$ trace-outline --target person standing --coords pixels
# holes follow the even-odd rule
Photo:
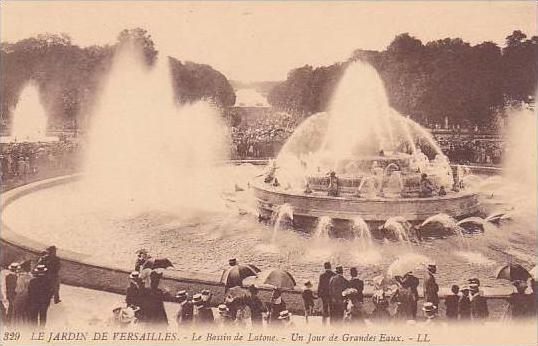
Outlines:
[[[445,300],[446,312],[446,317],[453,320],[458,318],[459,306],[459,302],[460,298],[458,294],[459,294],[459,286],[457,285],[452,285],[451,290],[452,294],[447,296],[446,296]]]
[[[410,272],[409,272],[404,275],[403,281],[404,279],[406,286],[411,291],[413,300],[410,301],[410,305],[411,313],[413,319],[416,320],[417,314],[419,296],[418,289],[419,283],[419,279]]]
[[[19,263],[14,262],[9,265],[7,270],[2,270],[1,275],[1,292],[2,304],[5,310],[5,316],[3,313],[3,317],[5,317],[5,321],[8,325],[11,321],[13,316],[13,307],[16,295],[16,290],[18,277],[17,273],[20,269]]]
[[[467,320],[471,319],[471,303],[469,293],[469,287],[463,287],[461,290],[461,294],[462,294],[459,300],[458,305],[459,319],[462,320]]]
[[[526,282],[518,280],[512,282],[516,289],[516,292],[510,294],[510,297],[508,298],[510,313],[510,317],[515,320],[520,319],[524,319],[528,318],[533,317],[534,312],[533,311],[534,308],[533,303],[533,296],[525,293],[527,286]]]
[[[343,277],[343,270],[342,266],[338,266],[335,268],[336,274],[330,280],[329,284],[330,306],[330,312],[331,324],[340,322],[343,319],[345,310],[345,304],[343,294],[342,296],[343,291],[349,287],[349,281]]]
[[[436,264],[430,263],[427,267],[427,271],[426,276],[424,280],[424,298],[425,302],[431,302],[437,309],[439,305],[439,299],[438,295],[439,287],[436,281],[434,274],[436,274]]]
[[[248,300],[247,299],[247,304],[250,310],[250,313],[252,326],[261,326],[263,322],[263,312],[265,312],[265,308],[263,303],[258,295],[258,289],[254,284],[249,287],[250,296]],[[229,309],[225,312],[229,315]]]
[[[357,294],[356,297],[357,301],[362,303],[363,302],[363,298],[364,282],[359,278],[358,277],[358,273],[357,268],[353,267],[350,270],[351,279],[349,281],[349,287],[357,290]]]
[[[274,323],[279,321],[279,317],[281,312],[286,310],[286,304],[282,297],[282,293],[280,289],[276,288],[273,291],[271,299],[269,305],[269,309],[268,323]]]
[[[28,302],[30,323],[42,327],[46,326],[47,312],[50,305],[51,295],[50,283],[47,277],[47,273],[48,269],[42,264],[36,266],[32,272],[33,277],[30,281],[28,287]]]
[[[482,293],[479,289],[479,284],[475,283],[471,283],[470,285],[471,316],[472,314],[473,321],[482,321],[489,317],[489,312],[486,298],[482,294]]]
[[[21,263],[18,270],[17,275],[18,275],[17,282],[15,290],[15,298],[13,304],[12,320],[11,321],[13,325],[22,325],[30,322],[30,307],[29,303],[28,290],[29,284],[33,277],[30,273],[31,269],[31,262],[32,261],[28,260]]]
[[[45,255],[40,258],[37,263],[43,265],[47,268],[47,276],[50,283],[51,290],[52,296],[54,299],[54,303],[57,304],[61,302],[60,297],[60,279],[59,275],[60,267],[61,266],[59,257],[57,257],[57,248],[53,245],[48,247],[45,251]]]
[[[318,296],[321,300],[322,304],[322,323],[326,323],[326,321],[330,314],[330,305],[329,284],[331,279],[335,274],[331,269],[331,262],[324,262],[324,271],[319,277],[318,287],[317,292]]]
[[[304,284],[304,288],[302,292],[302,297],[306,323],[308,323],[308,319],[313,313],[315,296],[312,290],[312,284],[309,280]]]
[[[195,294],[193,297],[194,309],[194,313],[193,320],[196,325],[206,324],[210,324],[214,323],[214,316],[210,306],[209,306],[204,302],[202,294]]]
[[[162,275],[154,271],[150,275],[150,285],[149,289],[143,289],[141,312],[143,316],[143,322],[153,325],[165,326],[168,325],[168,320],[164,305],[165,295],[163,291],[158,288]]]
[[[189,299],[188,293],[184,290],[180,290],[176,295],[176,300],[179,304],[179,308],[176,317],[176,321],[178,326],[185,325],[191,325],[193,321],[194,307],[192,300]]]
[[[130,279],[129,286],[126,291],[126,296],[125,301],[127,306],[132,306],[141,307],[142,303],[142,297],[144,289],[144,284],[140,278],[138,271],[134,271],[130,273],[129,278]]]

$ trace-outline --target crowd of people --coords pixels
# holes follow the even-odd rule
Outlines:
[[[451,294],[441,299],[436,279],[437,267],[434,263],[430,263],[422,283],[423,317],[418,316],[420,279],[409,272],[402,275],[396,275],[391,279],[380,277],[374,278],[373,311],[367,308],[364,290],[364,281],[358,277],[358,268],[349,268],[350,277],[345,277],[343,267],[338,265],[333,272],[331,262],[326,262],[320,275],[316,292],[311,281],[305,281],[301,296],[303,303],[302,313],[307,324],[316,313],[316,300],[320,300],[322,322],[331,324],[348,323],[387,323],[393,322],[414,323],[421,320],[425,323],[436,323],[440,316],[440,311],[444,311],[444,321],[448,323],[454,321],[483,323],[489,316],[488,302],[481,291],[479,278],[470,278],[464,287],[453,285]],[[256,326],[269,325],[273,327],[284,327],[293,325],[292,314],[285,300],[282,288],[274,286],[270,299],[264,301],[259,295],[259,288],[252,284],[242,287],[240,281],[226,282],[224,300],[218,304],[214,304],[212,291],[205,289],[195,292],[180,290],[173,295],[160,289],[159,284],[162,277],[162,268],[155,268],[155,262],[145,250],[140,250],[134,270],[129,276],[130,283],[125,295],[125,306],[114,310],[116,321],[122,325],[137,323],[166,326],[171,322],[164,308],[164,301],[172,301],[177,303],[177,311],[173,317],[179,326],[191,326],[203,324],[218,326]],[[508,297],[509,307],[506,316],[513,319],[536,318],[536,282],[530,279],[531,293],[527,293],[527,282],[516,279],[513,283],[517,290]],[[236,259],[229,259],[230,271],[235,266],[239,266]],[[444,307],[440,306],[443,299]]]
[[[2,143],[0,147],[0,181],[2,185],[14,185],[23,184],[48,175],[60,174],[64,172],[72,171],[76,166],[78,162],[78,155],[80,151],[79,142],[71,140],[59,140],[61,141],[44,142]]]
[[[60,303],[60,259],[56,256],[56,246],[51,246],[42,252],[34,267],[31,260],[27,260],[20,262],[14,262],[10,264],[7,269],[2,270],[0,277],[1,299],[0,312],[3,325],[17,325],[26,324],[44,327],[47,321],[47,313],[52,299],[55,304]]]
[[[449,140],[446,139],[438,141],[444,153],[449,159],[451,163],[464,164],[498,165],[500,164],[506,150],[504,142],[497,140],[465,140],[457,139]]]
[[[232,158],[238,159],[269,158],[276,156],[280,147],[293,132],[297,124],[297,119],[285,113],[277,113],[274,117],[268,118],[260,118],[246,124],[241,124],[232,128],[231,132],[232,140]]]

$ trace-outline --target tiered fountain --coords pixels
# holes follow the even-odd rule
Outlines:
[[[353,231],[354,220],[362,218],[374,229],[392,217],[399,216],[412,223],[421,222],[436,214],[445,213],[455,218],[461,218],[478,212],[479,206],[476,194],[461,190],[459,171],[452,169],[449,162],[429,132],[412,120],[399,114],[389,106],[383,84],[375,69],[363,63],[354,63],[348,67],[334,95],[328,112],[315,114],[304,121],[290,138],[264,178],[260,179],[254,187],[261,218],[269,220],[280,205],[287,203],[293,208],[294,227],[301,230],[312,230],[320,217],[332,218],[332,235],[345,236]],[[433,194],[425,194],[420,185],[425,173]]]

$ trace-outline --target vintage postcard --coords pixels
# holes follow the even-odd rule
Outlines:
[[[537,2],[531,1],[18,1],[1,1],[0,180],[1,203],[0,345],[463,345],[537,345],[537,113],[538,57]]]

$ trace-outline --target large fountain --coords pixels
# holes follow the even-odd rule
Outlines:
[[[38,86],[33,82],[29,82],[22,90],[12,116],[11,136],[1,137],[1,143],[22,142],[49,142],[58,140],[57,136],[47,136],[47,115],[41,102],[40,99]]]
[[[371,68],[360,64],[352,66],[340,84],[329,112],[312,116],[299,127],[271,167],[280,184],[265,183],[264,166],[225,164],[227,144],[225,127],[221,124],[219,112],[206,101],[181,106],[174,103],[168,65],[161,58],[154,67],[146,66],[137,49],[127,49],[117,55],[93,114],[82,178],[67,177],[38,183],[21,193],[13,190],[3,195],[2,223],[24,247],[30,245],[29,239],[84,255],[86,260],[103,265],[131,269],[135,251],[144,246],[155,256],[169,258],[176,269],[218,280],[229,259],[235,257],[243,263],[254,263],[262,269],[279,267],[290,271],[298,281],[315,280],[323,262],[329,260],[347,267],[357,266],[361,277],[367,280],[384,273],[391,263],[398,258],[430,258],[438,262],[438,283],[443,286],[459,283],[469,275],[478,275],[484,287],[500,285],[492,273],[495,266],[511,262],[533,266],[536,253],[536,209],[530,208],[529,195],[534,196],[527,184],[516,187],[523,172],[535,172],[527,163],[536,161],[536,153],[527,153],[530,147],[522,141],[510,153],[522,152],[509,164],[515,176],[466,177],[464,191],[452,191],[453,172],[429,134],[410,120],[397,114],[388,107],[380,80]],[[436,187],[446,186],[447,196],[417,197],[417,180],[424,171]],[[429,227],[451,229],[455,235],[440,239],[434,237],[415,242],[409,234],[418,222],[422,230]],[[258,223],[257,205],[266,196],[272,201],[262,212],[272,213],[271,226]],[[477,207],[477,194],[489,217],[456,219]],[[327,181],[332,170],[340,182],[337,196],[329,196]],[[375,240],[378,224],[394,235],[392,240]],[[483,225],[484,233],[461,231],[470,224]],[[338,231],[352,233],[353,239],[345,240],[333,236]],[[298,232],[308,221],[312,226],[313,234]],[[370,214],[356,211],[367,207],[375,211]],[[521,138],[520,129],[514,129],[514,138]],[[536,129],[523,121],[523,129]],[[12,191],[19,197],[8,199]],[[527,136],[536,139],[536,133]]]
[[[269,218],[279,205],[286,203],[292,205],[295,227],[301,229],[313,228],[321,217],[333,218],[334,232],[339,233],[351,228],[355,219],[359,217],[377,226],[397,215],[410,222],[417,223],[442,212],[456,218],[461,218],[476,213],[479,207],[476,194],[464,191],[460,182],[460,172],[452,167],[429,132],[412,120],[399,114],[389,106],[383,83],[374,68],[364,63],[356,62],[348,67],[335,92],[328,112],[315,114],[304,121],[287,142],[264,178],[257,183],[255,189],[262,219]]]

